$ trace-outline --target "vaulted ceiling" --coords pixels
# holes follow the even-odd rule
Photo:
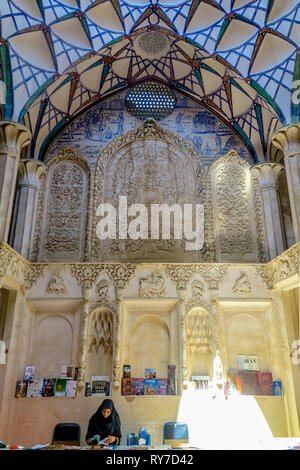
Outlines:
[[[40,159],[49,141],[67,122],[86,108],[112,94],[138,82],[151,79],[166,83],[207,107],[232,127],[246,143],[258,161],[270,157],[270,142],[273,132],[291,119],[293,108],[291,104],[292,84],[299,70],[300,4],[295,0],[58,0],[1,0],[1,79],[6,83],[6,104],[3,110],[3,118],[24,122],[31,130],[34,137],[32,156]]]

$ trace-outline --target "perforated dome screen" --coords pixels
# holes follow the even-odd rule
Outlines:
[[[151,117],[158,121],[170,114],[173,111],[176,104],[176,97],[172,90],[166,86],[152,82],[147,82],[136,86],[129,91],[126,96],[125,101],[127,111],[139,119],[144,120]]]

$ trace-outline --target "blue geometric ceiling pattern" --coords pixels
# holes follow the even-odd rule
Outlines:
[[[50,139],[71,119],[89,106],[120,90],[149,79],[165,83],[198,101],[230,125],[246,143],[257,160],[270,159],[270,138],[275,130],[292,120],[291,94],[295,71],[299,69],[300,17],[300,2],[294,0],[68,0],[0,0],[1,19],[0,46],[1,59],[0,78],[6,84],[6,105],[1,108],[2,118],[22,122],[30,128],[34,137],[32,157],[41,158]]]

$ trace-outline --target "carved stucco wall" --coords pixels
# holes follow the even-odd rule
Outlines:
[[[216,261],[221,262],[232,262],[243,261],[254,262],[266,260],[265,247],[264,221],[263,219],[262,204],[257,181],[250,174],[250,165],[238,155],[235,151],[231,151],[226,155],[214,162],[209,169],[209,193],[211,196],[209,200],[210,206],[209,210],[213,212],[214,226],[214,239],[216,251]]]
[[[136,203],[142,203],[146,205],[150,217],[150,203],[173,205],[178,203],[182,208],[185,203],[193,204],[197,203],[206,204],[206,177],[204,167],[200,157],[189,142],[172,133],[163,129],[152,120],[148,120],[144,125],[117,138],[105,148],[99,157],[95,173],[95,182],[93,202],[94,210],[92,241],[92,260],[99,261],[114,259],[125,260],[129,259],[158,260],[196,261],[200,259],[207,260],[206,245],[201,253],[185,250],[185,240],[173,240],[174,227],[171,223],[171,240],[163,240],[161,236],[156,240],[113,240],[101,241],[97,236],[97,224],[99,220],[95,216],[99,204],[103,202],[112,204],[118,210],[119,196],[127,196],[128,205]],[[207,234],[211,226],[209,222],[209,214],[205,210],[206,222],[205,229]]]
[[[84,159],[78,156],[75,149],[66,148],[55,158],[48,163],[40,192],[33,256],[33,260],[46,261],[76,261],[81,260],[101,262],[106,260],[133,261],[184,261],[188,262],[227,261],[265,261],[265,244],[263,214],[258,182],[250,176],[250,165],[233,150],[213,163],[207,175],[201,157],[187,140],[159,126],[151,118],[141,126],[114,139],[99,155],[96,167],[92,169]],[[161,235],[158,240],[149,239],[145,240],[118,240],[118,230],[116,240],[100,240],[97,234],[97,225],[100,219],[97,215],[99,204],[109,202],[118,210],[119,196],[128,196],[128,206],[134,203],[142,203],[147,206],[149,215],[151,203],[179,204],[182,208],[184,203],[204,205],[204,248],[198,252],[185,250],[186,239],[174,240],[174,224],[171,224],[171,240],[163,240]]]
[[[147,342],[143,350],[152,351],[156,342],[146,336],[148,326],[160,332],[161,343],[171,346],[160,351],[165,363],[177,364],[179,374],[181,367],[180,359],[170,353],[172,347],[179,356],[186,345],[178,315],[181,308],[180,293],[186,289],[187,295],[183,302],[186,320],[192,308],[203,309],[209,313],[213,343],[217,341],[225,374],[230,367],[236,368],[236,354],[258,354],[262,369],[270,369],[275,380],[282,380],[285,392],[284,400],[291,400],[293,385],[289,377],[291,366],[289,345],[284,318],[286,303],[281,301],[276,286],[277,282],[287,282],[299,273],[299,244],[295,246],[268,264],[212,264],[208,263],[188,264],[142,264],[128,265],[115,263],[31,264],[3,243],[0,250],[0,281],[6,286],[14,286],[16,281],[30,292],[27,297],[20,295],[15,309],[14,328],[9,359],[10,373],[7,378],[5,401],[8,406],[2,407],[2,414],[9,408],[11,419],[10,427],[2,426],[10,432],[5,441],[11,442],[15,439],[22,445],[49,441],[49,418],[52,430],[55,422],[76,419],[84,431],[90,417],[98,406],[98,397],[86,399],[82,388],[75,399],[14,400],[13,396],[16,380],[22,379],[24,368],[29,363],[38,367],[37,374],[41,376],[59,374],[61,364],[71,361],[75,366],[80,364],[83,349],[89,346],[88,328],[86,336],[80,334],[81,321],[85,316],[93,331],[93,313],[100,309],[113,312],[114,322],[114,343],[113,360],[117,379],[120,383],[122,363],[134,363],[126,354],[131,349],[124,344],[131,339],[131,333]],[[169,420],[176,420],[178,408],[176,401],[174,414],[170,413],[170,405],[160,408],[161,400],[147,401],[133,402],[122,397],[119,388],[112,391],[112,398],[121,412],[124,434],[148,422],[164,423]],[[283,398],[263,397],[259,404],[270,429],[278,436],[288,436]],[[127,317],[138,320],[137,315],[146,315],[148,323],[138,331],[140,323],[136,323],[138,335],[123,321],[126,308],[122,310],[123,303],[127,309]],[[187,353],[187,375],[204,372],[210,368],[201,368],[201,357],[191,358]],[[157,288],[156,277],[159,273],[166,290]],[[166,323],[169,333],[162,323],[149,322],[157,316]],[[115,298],[118,286],[124,290],[120,300]],[[139,290],[141,280],[147,283],[147,289]],[[214,352],[204,364],[212,365]],[[58,274],[64,280],[53,283],[54,274],[58,279]],[[91,290],[90,297],[82,299],[87,289]],[[142,350],[143,344],[135,342],[136,350]],[[20,427],[20,415],[27,426]],[[158,372],[162,376],[167,372],[165,367]],[[115,310],[105,305],[115,302]],[[290,422],[296,415],[288,411]],[[89,380],[88,368],[83,378]],[[214,331],[216,320],[218,329],[217,336]],[[29,318],[28,304],[33,311]],[[37,425],[32,427],[32,415]],[[134,373],[141,374],[142,370],[137,369]],[[180,397],[165,397],[172,400]],[[56,368],[47,369],[48,364]],[[48,338],[45,345],[42,338]],[[144,313],[140,308],[144,304]],[[268,403],[267,412],[264,407]]]
[[[83,261],[87,250],[89,227],[89,217],[88,204],[90,193],[91,176],[88,164],[76,154],[73,148],[65,148],[58,156],[50,161],[42,178],[42,183],[40,188],[32,256],[32,260],[45,262],[60,261]]]
[[[176,107],[173,113],[161,121],[153,135],[145,135],[141,122],[127,112],[124,105],[125,94],[122,93],[94,107],[70,123],[57,137],[50,146],[45,156],[48,167],[40,192],[35,238],[32,261],[71,261],[140,260],[183,261],[192,262],[216,260],[216,252],[210,184],[206,172],[211,164],[230,150],[236,150],[245,164],[253,163],[249,153],[230,129],[211,113],[200,107],[191,100],[178,94]],[[141,202],[149,203],[205,203],[205,245],[201,252],[185,251],[185,240],[130,240],[100,241],[96,235],[96,210],[100,202],[112,202],[116,207],[118,195],[127,195],[129,204]],[[77,203],[68,206],[67,198],[62,205],[57,204],[64,188],[53,189],[53,197],[51,201],[51,176],[55,166],[70,158],[74,160],[68,171],[73,173],[69,182],[72,186],[75,173],[82,171],[81,195],[73,187],[72,196]],[[259,246],[259,255],[234,255],[233,259],[264,260],[264,247]],[[263,226],[259,221],[257,227],[259,240],[263,240]],[[56,175],[60,185],[67,177]],[[72,191],[66,185],[65,192]],[[48,212],[45,208],[44,200],[48,205]],[[259,194],[254,194],[255,199],[259,199]],[[253,241],[257,234],[252,233]],[[242,206],[239,213],[244,214]]]

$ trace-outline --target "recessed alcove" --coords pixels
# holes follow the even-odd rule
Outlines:
[[[168,364],[173,364],[178,365],[178,350],[177,346],[178,336],[178,306],[176,301],[164,300],[143,299],[141,300],[124,300],[122,327],[123,341],[123,351],[122,364],[131,364],[131,376],[145,378],[145,368],[155,368],[157,378],[167,378],[168,368]]]
[[[28,305],[29,309],[26,321],[29,334],[28,341],[29,345],[28,352],[28,357],[23,357],[22,362],[35,366],[35,378],[56,377],[60,377],[62,365],[67,364],[77,365],[79,325],[79,314],[80,302],[72,300],[50,300],[41,299],[37,300],[29,300]]]
[[[195,307],[188,312],[185,319],[185,328],[187,351],[187,374],[190,380],[192,376],[206,375],[212,377],[213,370],[212,369],[213,358],[212,345],[212,327],[209,312],[203,308]]]
[[[232,372],[237,371],[237,356],[242,355],[253,355],[258,356],[259,367],[260,371],[272,371],[274,381],[279,376],[278,367],[276,363],[277,353],[277,346],[273,337],[274,331],[272,322],[271,305],[269,300],[238,300],[234,301],[226,300],[222,300],[218,302],[219,308],[219,328],[226,332],[225,337],[220,346],[222,351],[223,367],[225,373],[230,370]]]
[[[104,308],[95,310],[90,316],[89,323],[89,331],[87,347],[86,372],[86,380],[90,381],[92,376],[108,376],[112,380],[113,341],[114,335],[113,316],[111,311]]]
[[[259,359],[259,365],[261,370],[268,370],[269,368],[268,356],[265,332],[261,324],[256,318],[249,314],[241,314],[233,318],[228,326],[227,335],[228,354],[229,362],[229,368],[237,368],[237,355],[257,355]]]

